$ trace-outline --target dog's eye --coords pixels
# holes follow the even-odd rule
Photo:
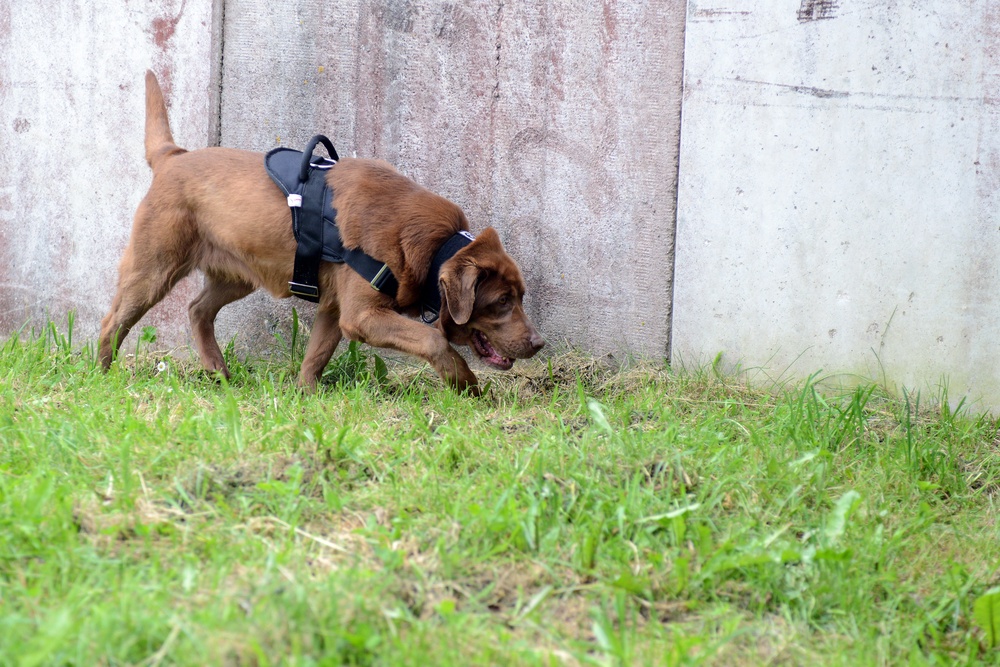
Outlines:
[[[498,304],[502,306],[504,306],[508,304],[508,298],[507,296],[503,296],[498,300]]]

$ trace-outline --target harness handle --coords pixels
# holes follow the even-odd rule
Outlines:
[[[299,182],[303,183],[307,180],[313,152],[318,143],[322,143],[327,150],[329,157],[335,161],[339,161],[339,157],[331,141],[325,135],[315,135],[308,143],[305,148],[299,173]]]

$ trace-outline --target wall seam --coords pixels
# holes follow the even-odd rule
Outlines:
[[[220,146],[222,139],[222,115],[225,43],[225,0],[214,0],[212,5],[211,52],[212,62],[210,67],[209,86],[210,104],[209,113],[208,146]]]
[[[673,345],[677,287],[676,285],[678,248],[677,247],[679,216],[680,192],[680,174],[681,152],[683,143],[684,113],[684,106],[686,83],[686,60],[688,31],[687,26],[690,7],[692,0],[685,3],[685,9],[683,17],[683,26],[684,38],[680,61],[681,70],[680,103],[678,107],[677,158],[674,171],[674,204],[671,247],[670,288],[669,310],[666,320],[667,333],[665,354],[668,365],[672,365]]]

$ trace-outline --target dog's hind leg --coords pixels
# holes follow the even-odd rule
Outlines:
[[[215,335],[214,321],[221,308],[230,303],[246,296],[254,291],[254,286],[246,282],[229,280],[206,274],[204,287],[200,294],[189,304],[189,317],[195,342],[203,367],[210,372],[220,372],[228,379],[230,375]]]
[[[340,342],[342,335],[339,319],[339,313],[334,310],[320,308],[316,313],[309,342],[302,365],[298,383],[300,387],[309,391],[313,389]]]
[[[134,260],[134,254],[131,247],[127,249],[119,270],[120,275],[117,291],[110,310],[102,320],[99,342],[99,357],[102,367],[107,370],[116,356],[122,342],[139,319],[171,290],[175,284],[189,273],[192,267],[189,261],[178,263],[167,260],[144,265]]]
[[[106,371],[114,359],[125,337],[144,314],[161,300],[183,278],[192,270],[194,263],[192,255],[194,235],[183,233],[185,222],[182,215],[171,219],[161,213],[157,214],[145,199],[137,211],[131,237],[120,262],[117,290],[110,309],[102,320],[99,342],[99,360]],[[169,229],[171,234],[163,233]]]

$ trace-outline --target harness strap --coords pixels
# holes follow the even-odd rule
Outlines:
[[[386,263],[380,262],[358,249],[343,248],[343,257],[346,264],[368,281],[373,289],[395,299],[398,291],[398,282]]]
[[[298,240],[292,280],[289,284],[290,292],[294,295],[309,301],[318,302],[319,298],[318,276],[320,260],[323,248],[323,205],[326,195],[325,170],[315,169],[308,171],[306,180],[301,184],[301,196],[289,195],[288,202],[292,213],[294,229]]]
[[[444,264],[462,249],[473,242],[474,238],[469,232],[463,230],[454,234],[439,249],[433,258],[423,290],[421,319],[427,324],[431,324],[437,320],[440,314],[441,304],[441,298],[439,282],[441,268]]]
[[[319,300],[318,276],[324,248],[324,206],[331,197],[326,181],[326,172],[340,159],[331,142],[324,135],[316,135],[310,140],[302,154],[300,168],[298,172],[298,194],[288,194],[288,203],[292,212],[294,231],[298,242],[292,281],[288,284],[292,295],[314,302]],[[331,244],[341,248],[340,257],[345,263],[369,282],[373,289],[394,298],[398,291],[398,283],[387,264],[378,261],[359,249],[343,248],[340,238],[331,239]],[[314,163],[311,157],[318,143],[323,143],[331,159]],[[339,237],[334,225],[333,233]]]

